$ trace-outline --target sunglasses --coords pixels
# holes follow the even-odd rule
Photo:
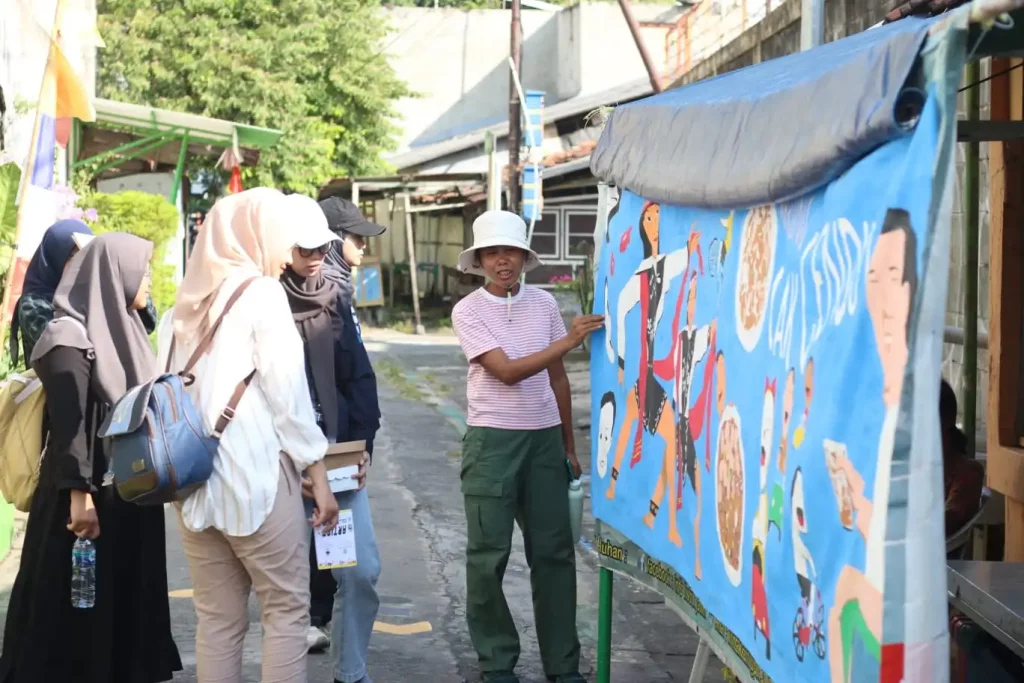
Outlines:
[[[326,244],[316,248],[310,249],[299,247],[299,253],[304,258],[310,258],[316,255],[325,256],[331,249],[331,244]]]

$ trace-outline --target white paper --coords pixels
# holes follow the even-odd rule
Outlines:
[[[327,471],[328,482],[332,492],[337,493],[358,489],[358,484],[355,477],[358,473],[359,469],[358,465],[352,465]]]
[[[314,534],[318,569],[328,569],[350,567],[357,565],[354,529],[352,510],[340,510],[336,527],[325,534],[321,534],[318,530]]]

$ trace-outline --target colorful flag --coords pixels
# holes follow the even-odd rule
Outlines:
[[[24,36],[31,36],[32,42],[40,47],[35,53],[41,57],[45,49],[46,61],[41,77],[32,136],[28,146],[19,197],[16,236],[16,252],[8,274],[2,312],[4,322],[9,320],[21,289],[25,269],[46,229],[56,218],[57,201],[53,191],[57,144],[66,145],[71,119],[94,121],[96,117],[91,93],[84,85],[68,55],[76,56],[89,47],[95,47],[102,42],[95,30],[94,11],[87,10],[82,0],[56,0],[52,15],[27,0],[18,1]],[[52,17],[52,23],[43,19]]]
[[[77,118],[83,121],[94,121],[96,117],[92,98],[61,48],[59,27],[62,22],[63,3],[59,1],[54,30],[50,39],[50,48],[37,107],[37,124],[30,165],[31,172],[30,181],[32,185],[49,189],[53,186],[55,153],[59,120]]]

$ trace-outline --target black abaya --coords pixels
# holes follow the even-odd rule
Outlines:
[[[167,587],[163,507],[140,507],[121,500],[113,486],[101,486],[107,463],[95,434],[103,408],[90,387],[91,363],[82,350],[57,346],[34,365],[47,393],[49,440],[27,525],[19,572],[10,600],[0,663],[0,680],[4,683],[155,683],[169,680],[182,666],[171,632]],[[91,490],[100,523],[100,535],[96,542],[96,603],[92,609],[74,609],[70,602],[71,550],[76,538],[67,528],[71,489]]]

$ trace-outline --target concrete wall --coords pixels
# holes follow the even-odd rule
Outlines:
[[[507,10],[464,10],[402,7],[384,11],[391,25],[387,51],[392,67],[418,94],[398,102],[399,151],[447,139],[508,118],[510,14]],[[523,38],[523,88],[545,91],[548,105],[583,94],[598,92],[644,77],[646,72],[618,5],[605,3],[584,3],[559,12],[524,10],[522,14]],[[664,52],[664,30],[642,29],[649,49],[657,60]],[[640,18],[665,11],[665,5],[638,5],[633,8]]]

